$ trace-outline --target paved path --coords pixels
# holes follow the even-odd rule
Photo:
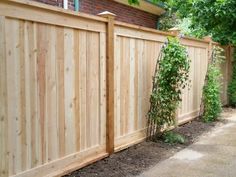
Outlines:
[[[139,177],[236,177],[236,114],[234,117],[228,118],[229,122],[200,137],[199,141],[193,144],[187,148],[179,152],[172,157],[158,164],[149,170],[141,174]]]

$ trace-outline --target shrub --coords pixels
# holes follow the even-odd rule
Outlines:
[[[170,131],[171,132],[166,132],[161,136],[163,137],[161,137],[164,142],[170,144],[181,144],[185,143],[185,138],[181,135],[177,133],[172,132]]]
[[[189,76],[190,62],[189,57],[188,59],[186,48],[180,44],[177,38],[168,38],[168,42],[161,52],[163,57],[160,57],[159,65],[159,69],[156,70],[153,80],[153,88],[152,93],[150,99],[150,109],[148,115],[149,120],[153,121],[156,126],[157,130],[156,131],[160,130],[164,125],[175,125],[175,116],[176,110],[181,100],[181,89],[187,85],[186,81],[187,81]]]
[[[204,107],[203,120],[206,122],[208,122],[216,120],[219,115],[221,111],[220,91],[220,87],[219,78],[221,75],[220,71],[219,70],[217,66],[211,65],[209,68],[207,76],[208,83],[204,86],[203,91]]]
[[[218,118],[222,110],[221,106],[221,100],[220,96],[221,92],[221,85],[220,81],[221,75],[221,71],[219,65],[224,57],[222,53],[223,49],[217,47],[214,49],[213,56],[213,60],[211,64],[209,65],[206,77],[206,81],[207,81],[203,88],[203,96],[204,110],[202,118],[205,122],[209,122],[214,121]]]

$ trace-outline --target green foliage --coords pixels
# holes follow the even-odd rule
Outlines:
[[[139,0],[128,0],[129,5],[130,4],[139,5]]]
[[[202,118],[205,122],[211,122],[216,120],[221,112],[222,111],[221,104],[220,92],[221,88],[220,77],[221,79],[221,73],[219,65],[222,61],[223,57],[224,59],[222,52],[223,52],[221,48],[217,47],[213,50],[213,61],[209,66],[208,71],[206,77],[206,81],[207,81],[203,88],[203,96],[204,110]]]
[[[228,87],[228,94],[229,102],[230,106],[235,107],[236,107],[236,50],[234,50],[233,66],[232,80],[231,81]]]
[[[197,0],[199,1],[194,0],[197,2],[191,4],[194,6],[190,9],[192,14],[191,16],[193,24],[193,27],[197,27],[200,28],[208,33],[212,35],[214,41],[220,42],[220,43],[225,45],[228,44],[236,44],[236,1],[234,0]]]
[[[181,100],[181,90],[186,87],[188,78],[189,77],[190,61],[187,56],[187,52],[185,47],[180,44],[176,38],[168,38],[168,42],[166,46],[162,50],[163,55],[159,62],[159,70],[155,74],[153,80],[153,88],[152,93],[150,98],[150,102],[151,106],[148,114],[149,118],[160,128],[165,125],[175,125],[175,116],[176,110]]]
[[[164,2],[166,5],[166,9],[172,13],[176,13],[177,16],[182,19],[185,18],[189,18],[191,21],[191,26],[188,28],[191,30],[191,34],[197,37],[202,37],[208,35],[212,36],[214,41],[219,42],[224,45],[231,44],[236,45],[236,0],[158,0],[153,1]],[[137,2],[140,0],[133,0]]]
[[[158,29],[161,30],[167,31],[168,30],[171,28],[172,28],[178,25],[179,23],[179,21],[176,15],[174,14],[176,13],[167,13],[163,14],[159,19],[158,24]]]
[[[179,11],[179,14],[181,14],[186,17],[190,17],[192,21],[192,28],[202,29],[201,30],[202,35],[210,34],[213,38],[213,40],[225,45],[228,44],[236,44],[236,1],[234,0],[188,0],[188,7]],[[180,2],[184,0],[180,0],[176,5],[177,7],[181,6]]]
[[[161,139],[166,143],[171,144],[181,144],[185,143],[185,138],[181,135],[177,133],[172,132],[170,131],[171,132],[166,132],[162,135]]]
[[[220,73],[219,69],[215,65],[211,65],[209,68],[207,76],[208,82],[208,84],[204,86],[203,91],[204,106],[204,110],[203,117],[202,117],[205,122],[210,122],[216,120],[219,115],[221,111],[220,92],[220,85],[218,80],[221,73]]]

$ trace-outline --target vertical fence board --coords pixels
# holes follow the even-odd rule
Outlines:
[[[122,54],[123,54],[122,59],[121,69],[122,71],[120,87],[121,87],[121,98],[122,102],[121,103],[122,107],[121,112],[122,124],[121,122],[122,135],[127,134],[129,124],[128,123],[129,117],[129,113],[130,107],[129,106],[130,96],[129,98],[130,90],[129,84],[130,82],[130,59],[129,61],[130,52],[129,47],[130,49],[130,44],[129,40],[131,39],[123,39]]]
[[[121,66],[121,38],[117,36],[115,36],[115,49],[116,47],[115,53],[114,66],[115,70],[114,75],[115,80],[114,87],[115,87],[114,91],[115,99],[114,101],[115,113],[114,121],[116,126],[114,131],[115,137],[119,137],[121,133],[121,128],[120,115],[121,111],[120,97],[121,97],[120,93],[121,87],[120,88],[121,78],[121,72],[120,74]]]
[[[46,80],[45,76],[46,50],[47,49],[46,42],[46,35],[45,37],[46,30],[46,26],[41,24],[38,24],[37,27],[37,32],[38,30],[37,37],[37,51],[38,49],[37,58],[38,67],[37,69],[38,89],[39,89],[38,93],[39,99],[39,112],[40,120],[39,118],[40,124],[39,123],[40,139],[40,145],[39,150],[40,148],[40,153],[41,163],[46,163],[46,147],[45,140],[46,142],[45,129],[45,120],[46,116],[45,112],[45,108],[46,98],[45,100],[46,94],[45,95],[46,86],[45,88],[46,83],[45,80]]]
[[[74,89],[75,93],[74,100],[75,109],[74,113],[75,121],[75,127],[76,133],[75,131],[76,139],[76,151],[80,151],[80,116],[79,114],[80,110],[80,99],[79,101],[80,95],[79,96],[80,90],[80,79],[79,81],[80,75],[79,71],[80,73],[79,59],[80,61],[79,54],[80,50],[78,50],[80,44],[79,43],[80,39],[79,36],[79,32],[78,30],[74,30],[74,45],[76,49],[75,48],[74,55],[75,75],[74,77],[75,81],[74,79],[75,84]]]
[[[32,113],[34,108],[33,107],[35,103],[34,99],[32,101],[33,95],[31,94],[34,90],[35,92],[34,87],[30,87],[34,85],[32,84],[31,83],[31,77],[35,76],[34,75],[34,72],[33,67],[30,62],[30,61],[34,61],[33,60],[30,55],[31,55],[30,47],[29,46],[30,42],[29,41],[33,41],[32,38],[29,40],[29,31],[30,29],[32,35],[32,30],[31,30],[30,23],[26,22],[24,24],[24,50],[25,50],[24,54],[25,70],[25,107],[26,111],[25,118],[25,127],[26,135],[24,145],[24,149],[28,152],[24,155],[26,159],[26,161],[24,164],[27,166],[24,168],[28,169],[31,168],[31,155],[35,154],[34,148],[35,144],[34,139],[35,139],[34,134],[35,127],[34,121],[34,117],[31,121],[31,117],[33,117]],[[30,147],[31,145],[31,139],[33,140],[32,144],[32,148]],[[33,47],[32,43],[31,46]],[[32,122],[32,124],[29,123]],[[32,154],[31,152],[32,149]]]
[[[135,46],[133,50],[134,50],[134,78],[133,82],[134,86],[134,114],[134,130],[137,130],[138,128],[139,119],[138,108],[139,99],[138,98],[138,88],[139,84],[138,80],[139,81],[138,77],[139,75],[138,76],[139,69],[138,71],[139,67],[138,52],[138,42],[137,40],[133,41],[135,42]]]
[[[100,144],[104,145],[106,142],[106,105],[106,66],[106,37],[105,33],[100,33],[100,41],[99,46],[100,44],[99,59],[100,60],[99,67],[99,76],[100,74],[99,83],[100,87],[99,92],[99,113],[100,111],[99,126],[98,124],[100,131],[99,144]]]
[[[30,112],[30,117],[32,121],[31,126],[28,122],[28,127],[31,127],[31,139],[27,141],[28,149],[28,153],[32,152],[27,156],[29,157],[28,162],[29,166],[28,169],[36,166],[41,163],[40,148],[41,145],[40,140],[40,129],[39,124],[40,126],[40,120],[38,107],[39,103],[38,94],[38,90],[37,69],[37,35],[36,24],[34,23],[30,23],[28,22],[26,26],[28,35],[27,41],[28,41],[29,54],[26,53],[25,55],[29,55],[29,68],[30,82],[29,80],[30,88],[30,99],[29,101],[31,113]]]
[[[96,33],[87,33],[87,62],[87,91],[87,128],[87,136],[88,134],[87,141],[87,147],[91,147],[97,145],[98,143],[97,141],[99,137],[98,129],[99,121],[99,76],[98,78],[99,70],[99,50],[98,46],[99,42],[99,35]]]
[[[140,129],[144,128],[143,121],[143,104],[142,99],[144,92],[143,94],[143,89],[144,85],[142,84],[143,78],[143,70],[144,50],[143,52],[144,46],[144,41],[142,40],[138,40],[137,42],[137,46],[138,54],[137,52],[138,69],[138,100],[138,129]]]
[[[86,32],[82,31],[80,32],[79,33],[80,42],[79,45],[79,52],[80,50],[79,57],[80,61],[79,68],[79,79],[81,84],[80,85],[80,106],[81,128],[80,132],[81,142],[80,141],[81,146],[81,150],[87,149],[86,148],[87,137],[86,130],[86,123],[87,111],[86,102],[87,88],[86,83],[87,85],[86,79],[87,81],[87,55],[86,48],[87,44],[86,37],[87,36]]]
[[[130,64],[127,66],[131,67],[129,68],[130,72],[130,76],[129,87],[130,91],[129,98],[129,104],[128,106],[130,110],[129,110],[127,126],[128,126],[128,131],[127,133],[133,132],[135,130],[134,127],[135,119],[134,115],[135,107],[134,108],[135,102],[135,84],[136,86],[135,79],[135,52],[135,41],[136,40],[132,39],[128,42],[130,42],[130,46],[129,51],[130,54],[129,59]]]
[[[20,112],[20,97],[19,99],[20,94],[19,81],[20,75],[19,44],[19,22],[16,20],[9,20],[7,19],[5,25],[6,23],[6,51],[8,51],[6,58],[7,60],[7,87],[8,93],[7,97],[8,109],[8,113],[7,111],[9,123],[8,124],[8,132],[9,138],[8,142],[9,152],[9,175],[11,175],[15,174],[20,171],[21,167],[21,160],[20,153],[21,149],[20,138],[20,134],[21,132],[19,124],[20,118],[19,116]]]
[[[64,58],[65,58],[64,55],[64,29],[62,28],[57,28],[56,33],[56,48],[57,50],[56,55],[56,59],[57,83],[57,96],[58,100],[57,103],[58,121],[58,125],[59,151],[59,157],[63,157],[65,154],[65,145],[66,147],[65,140],[65,91],[64,93],[65,88],[64,73],[65,73],[64,64],[65,63]]]
[[[64,89],[65,95],[65,113],[66,111],[65,118],[65,140],[66,154],[70,154],[75,152],[76,147],[75,140],[75,118],[73,113],[74,111],[74,101],[73,103],[74,95],[74,56],[73,58],[74,50],[74,45],[73,34],[74,34],[72,29],[65,29],[64,32],[65,38],[64,42],[64,46],[66,46],[64,49],[64,72],[65,70],[64,75],[65,91]]]
[[[7,133],[8,123],[7,106],[7,77],[6,68],[7,64],[6,57],[6,45],[5,34],[6,36],[5,29],[5,17],[1,16],[0,17],[0,66],[0,114],[0,145],[1,143],[0,150],[0,160],[1,158],[0,165],[0,176],[5,177],[7,177],[9,173],[8,164],[8,148],[9,148],[7,143],[8,141],[8,131]]]

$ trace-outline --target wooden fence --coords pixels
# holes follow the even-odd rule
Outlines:
[[[77,13],[29,1],[17,0],[6,1],[2,0],[0,4],[0,134],[0,176],[28,177],[55,176],[61,175],[84,166],[107,156],[114,151],[118,151],[146,139],[146,116],[149,106],[149,100],[155,64],[161,48],[167,37],[171,34],[114,21],[114,17],[109,15],[105,18]],[[191,61],[191,87],[183,91],[183,101],[178,112],[179,124],[188,121],[198,116],[202,89],[212,45],[211,41],[198,40],[186,37],[180,40],[187,48]],[[228,85],[230,60],[226,60],[222,67],[224,77],[222,97],[223,101],[227,103],[226,89]],[[227,58],[231,56],[230,49],[226,48]]]

